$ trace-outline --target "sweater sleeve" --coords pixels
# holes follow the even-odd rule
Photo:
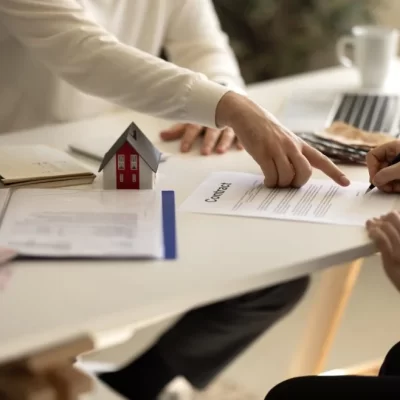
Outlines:
[[[169,0],[173,6],[168,22],[168,26],[165,44],[166,51],[172,62],[183,67],[205,74],[208,78],[244,93],[244,82],[241,76],[237,61],[229,44],[227,35],[222,30],[218,18],[211,0]]]
[[[103,98],[128,108],[159,117],[195,123],[215,127],[215,113],[218,102],[229,89],[208,80],[205,75],[179,67],[119,42],[117,38],[98,25],[76,0],[0,0],[0,21],[13,36],[50,70],[77,88],[89,94]]]

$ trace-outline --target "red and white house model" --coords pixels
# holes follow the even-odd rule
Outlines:
[[[153,189],[155,185],[156,175],[160,161],[161,153],[135,124],[131,123],[125,131],[119,138],[105,155],[98,172],[103,171],[103,185],[104,189]]]

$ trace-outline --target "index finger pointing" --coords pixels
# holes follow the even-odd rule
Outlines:
[[[350,183],[349,179],[346,176],[330,159],[315,149],[308,145],[305,145],[302,150],[303,155],[305,156],[313,167],[319,169],[337,183],[342,186],[348,186]]]

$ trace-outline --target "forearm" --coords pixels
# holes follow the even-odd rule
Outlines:
[[[219,100],[227,90],[207,80],[203,75],[172,65],[141,51],[123,44],[92,20],[76,0],[2,0],[0,4],[0,22],[38,59],[49,69],[79,89],[92,95],[98,96],[126,107],[157,116],[215,126],[215,110]]]
[[[185,42],[181,49],[177,49],[178,45],[175,46],[173,52],[170,53],[171,61],[178,65],[194,71],[202,73],[212,80],[231,88],[235,88],[244,93],[245,85],[240,73],[239,68],[232,52],[228,45],[229,44],[217,46],[214,43],[211,47],[209,42],[204,42],[196,41],[192,43]]]

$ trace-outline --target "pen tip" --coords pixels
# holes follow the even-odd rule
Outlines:
[[[365,193],[366,194],[367,194],[373,189],[369,188],[368,188]]]

